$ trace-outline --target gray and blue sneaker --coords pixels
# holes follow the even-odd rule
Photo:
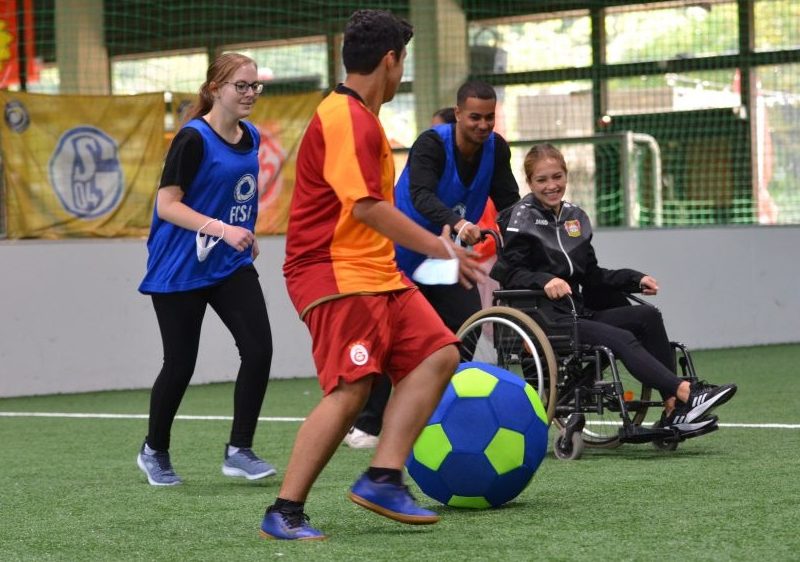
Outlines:
[[[176,475],[170,461],[170,457],[168,452],[155,451],[146,446],[146,441],[142,446],[137,458],[137,465],[145,474],[150,485],[157,486],[172,486],[181,484],[182,480]]]
[[[248,480],[255,480],[275,475],[277,472],[274,466],[255,455],[251,448],[239,448],[234,454],[229,454],[229,446],[226,444],[222,472],[223,474],[230,477],[242,477]]]

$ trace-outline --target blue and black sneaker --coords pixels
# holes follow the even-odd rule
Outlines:
[[[274,506],[270,506],[267,510],[261,524],[259,535],[265,539],[288,540],[323,540],[327,538],[320,530],[314,528],[309,525],[309,517],[305,514],[303,510],[278,510]]]
[[[420,507],[410,493],[407,486],[388,482],[375,482],[364,473],[354,484],[350,490],[349,497],[353,502],[374,512],[394,520],[408,524],[421,525],[437,523],[441,518],[434,512]]]
[[[169,453],[165,451],[156,451],[149,448],[145,441],[137,457],[137,465],[145,474],[150,485],[157,486],[172,486],[181,484],[182,480],[176,475],[170,461]]]

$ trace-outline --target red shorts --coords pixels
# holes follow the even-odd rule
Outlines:
[[[353,295],[321,303],[307,312],[304,320],[311,334],[313,345],[313,355],[321,388],[326,395],[333,391],[341,380],[352,383],[366,376],[382,373],[387,374],[394,384],[416,368],[423,360],[439,349],[460,342],[445,325],[425,298],[416,288],[372,295]]]

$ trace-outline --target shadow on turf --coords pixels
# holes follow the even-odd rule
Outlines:
[[[373,537],[377,534],[400,536],[414,536],[435,532],[437,525],[408,525],[393,521],[387,518],[382,518],[385,523],[378,524],[379,518],[374,524],[366,525],[362,524],[358,526],[349,526],[345,529],[340,529],[338,533],[356,536],[357,535],[368,537]],[[382,516],[375,515],[376,519]]]
[[[613,450],[593,449],[585,450],[582,457],[576,461],[560,461],[551,455],[548,461],[552,463],[578,463],[604,461],[652,461],[667,462],[672,459],[681,460],[688,458],[719,458],[725,454],[717,449],[690,448],[683,449],[679,446],[676,451],[663,451],[651,446],[640,446],[638,447],[622,447]]]
[[[278,475],[259,480],[236,479],[223,476],[215,477],[210,477],[206,474],[187,477],[182,473],[183,483],[177,486],[156,487],[148,485],[144,474],[135,482],[152,490],[191,490],[192,495],[222,495],[225,490],[231,491],[233,496],[249,489],[260,492],[269,491],[277,492],[282,481],[282,476]]]

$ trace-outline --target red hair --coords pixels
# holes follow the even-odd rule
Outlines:
[[[208,67],[206,81],[202,84],[198,93],[198,98],[187,111],[183,121],[186,122],[196,117],[202,116],[208,113],[212,108],[214,104],[214,99],[212,95],[212,86],[216,88],[231,77],[237,70],[243,66],[250,64],[257,68],[255,61],[249,57],[238,53],[226,53],[216,58],[212,64]]]

